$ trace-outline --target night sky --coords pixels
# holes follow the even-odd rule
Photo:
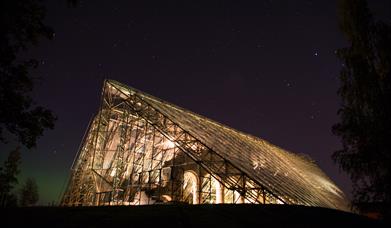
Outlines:
[[[310,155],[350,198],[351,183],[346,174],[341,173],[330,157],[333,152],[341,147],[339,139],[331,134],[331,126],[338,121],[337,112],[341,99],[336,94],[339,85],[338,74],[342,64],[335,56],[335,50],[347,44],[337,26],[336,1],[304,1],[260,0],[253,4],[230,1],[202,4],[197,1],[181,1],[168,3],[163,1],[137,3],[130,1],[81,1],[77,8],[68,8],[66,0],[47,1],[47,14],[46,23],[55,30],[54,41],[43,40],[38,47],[31,49],[28,55],[40,60],[40,67],[31,75],[42,78],[37,82],[33,95],[37,103],[53,110],[58,117],[55,129],[47,132],[38,142],[37,148],[30,151],[22,149],[23,163],[20,182],[27,177],[35,177],[39,186],[41,205],[58,200],[66,182],[69,170],[90,118],[98,110],[102,85],[105,78],[113,79],[242,131],[262,138],[287,150]],[[370,0],[371,11],[378,17],[391,23],[391,1]],[[14,144],[2,145],[1,162],[10,150]]]

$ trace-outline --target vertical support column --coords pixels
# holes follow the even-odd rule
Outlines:
[[[116,205],[122,204],[124,202],[120,202],[119,195],[121,190],[124,191],[121,188],[121,183],[123,180],[124,169],[126,165],[124,161],[125,145],[127,141],[127,136],[129,120],[129,114],[124,109],[123,112],[120,118],[119,119],[120,123],[119,124],[119,141],[117,145],[116,152],[113,163],[114,167],[113,171],[114,171],[112,195],[111,201]]]
[[[220,182],[216,180],[215,182],[216,194],[216,203],[219,204],[223,204],[224,202],[224,187]]]
[[[194,173],[192,173],[193,175],[192,187],[193,204],[198,204],[199,202],[199,177]]]
[[[193,185],[193,204],[199,204],[199,189],[197,188],[198,184],[199,183]]]
[[[201,200],[202,185],[201,168],[199,164],[197,164],[197,190],[196,194],[195,194],[197,198],[197,203],[195,204],[200,204],[202,203]]]

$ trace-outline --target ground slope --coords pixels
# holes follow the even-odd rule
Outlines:
[[[11,208],[5,209],[1,209],[1,227],[107,227],[188,227],[262,227],[270,226],[275,227],[377,227],[386,227],[377,221],[353,214],[330,209],[290,205],[227,205],[162,205],[115,207],[75,207],[71,208],[49,207]]]

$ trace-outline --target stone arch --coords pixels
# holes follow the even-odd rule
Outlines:
[[[197,175],[194,171],[190,170],[188,170],[184,172],[184,175],[183,180],[184,178],[183,185],[183,197],[184,201],[188,202],[192,204],[198,204],[199,202],[199,179]]]

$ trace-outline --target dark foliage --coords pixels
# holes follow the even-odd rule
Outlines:
[[[391,142],[390,138],[391,132],[391,41],[391,27],[383,22],[375,22],[369,11],[366,0],[341,0],[339,6],[339,20],[341,29],[349,42],[350,46],[338,50],[337,54],[344,64],[340,74],[341,85],[338,93],[342,99],[342,106],[339,110],[340,122],[333,126],[333,133],[342,139],[343,147],[333,154],[333,159],[339,164],[341,168],[349,174],[353,182],[353,204],[365,211],[364,205],[378,205],[380,211],[386,215],[389,211],[391,196],[391,178],[390,174],[391,164]]]
[[[53,31],[42,22],[45,16],[45,10],[40,0],[1,0],[0,5],[0,108],[0,142],[8,142],[4,136],[4,129],[16,136],[19,142],[29,148],[35,147],[37,138],[40,137],[45,129],[52,129],[56,118],[50,110],[36,105],[29,94],[32,90],[35,81],[29,73],[30,70],[36,68],[38,64],[37,60],[31,59],[25,60],[21,60],[20,55],[31,46],[37,44],[40,38],[46,38],[51,39],[53,36]]]
[[[7,159],[4,163],[3,167],[0,167],[0,206],[3,207],[16,206],[16,196],[13,194],[11,192],[16,184],[18,183],[17,176],[20,172],[19,168],[21,163],[21,154],[20,156],[19,148],[14,149],[16,150],[11,151]]]
[[[20,206],[32,206],[36,204],[39,198],[38,189],[36,182],[33,178],[28,178],[22,187],[20,191]]]

